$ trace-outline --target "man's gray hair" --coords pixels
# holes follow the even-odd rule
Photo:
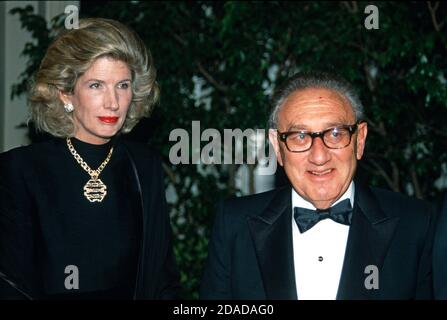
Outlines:
[[[363,106],[356,91],[345,79],[326,72],[312,72],[308,73],[300,73],[296,74],[287,80],[276,92],[273,98],[273,108],[269,118],[269,128],[278,129],[278,118],[279,112],[284,102],[292,93],[309,88],[322,88],[336,91],[348,100],[354,112],[357,121],[363,120]]]

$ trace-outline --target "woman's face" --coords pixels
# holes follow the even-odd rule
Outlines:
[[[93,144],[103,144],[109,141],[122,127],[132,100],[131,73],[126,63],[109,57],[102,57],[97,59],[83,75],[76,82],[73,94],[67,95],[61,93],[60,97],[64,103],[71,103],[74,107],[73,116],[75,127],[75,137],[82,141]]]

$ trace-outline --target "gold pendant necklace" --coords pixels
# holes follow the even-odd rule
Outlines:
[[[84,196],[91,202],[102,202],[107,194],[107,187],[102,181],[99,177],[100,174],[108,163],[109,162],[113,152],[113,146],[110,150],[106,158],[102,163],[96,170],[92,170],[88,165],[76,151],[72,143],[70,138],[66,138],[66,142],[69,150],[76,160],[80,165],[91,177],[83,187],[84,192]]]

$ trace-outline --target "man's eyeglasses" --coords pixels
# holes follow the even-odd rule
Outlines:
[[[329,128],[320,132],[311,132],[302,130],[298,131],[278,132],[278,136],[280,141],[284,142],[287,148],[291,152],[304,152],[308,150],[312,147],[315,138],[320,137],[327,148],[332,149],[341,149],[346,147],[350,144],[352,135],[356,132],[358,126],[361,122],[351,125],[345,125]]]

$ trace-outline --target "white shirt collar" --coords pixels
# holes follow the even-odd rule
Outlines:
[[[296,207],[300,207],[308,209],[316,210],[316,208],[313,204],[306,200],[300,195],[296,192],[294,188],[292,186],[292,208]],[[347,198],[349,198],[351,203],[352,209],[354,206],[354,198],[355,186],[353,181],[352,180],[348,188],[345,192],[332,206]]]
[[[350,226],[337,223],[330,219],[326,219],[320,222],[313,228],[302,234],[299,231],[297,225],[294,220],[293,210],[292,208],[291,213],[295,278],[296,287],[298,299],[303,300],[332,300],[336,299],[345,253]],[[292,188],[292,206],[299,206],[310,209],[316,209],[311,203],[305,200]],[[334,204],[335,204],[349,197],[352,207],[354,204],[354,193],[355,189],[353,181],[347,190]]]

